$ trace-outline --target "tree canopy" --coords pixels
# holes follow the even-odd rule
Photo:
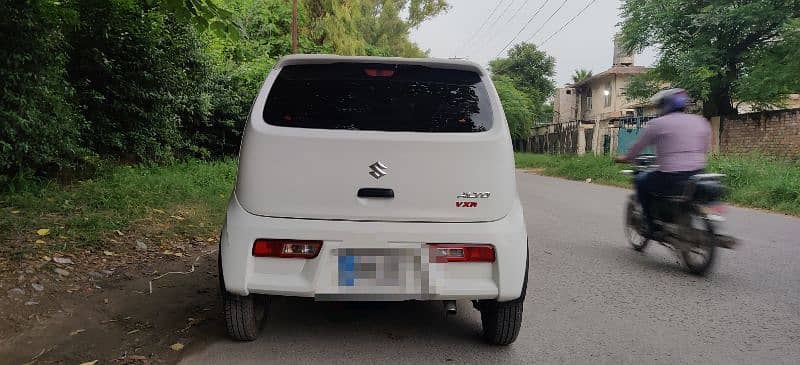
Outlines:
[[[307,0],[302,3],[308,10],[311,22],[308,34],[316,44],[328,46],[332,53],[347,55],[362,55],[423,57],[427,55],[408,39],[408,31],[426,20],[448,10],[449,6],[444,0]],[[404,18],[401,14],[407,14]]]
[[[508,58],[500,58],[492,60],[489,64],[493,79],[498,89],[498,93],[503,104],[508,122],[514,138],[524,138],[530,135],[530,126],[536,121],[549,120],[548,109],[545,104],[546,100],[553,94],[555,85],[552,79],[554,74],[555,60],[533,44],[523,42],[512,47],[507,54]],[[518,100],[524,96],[525,102]]]
[[[659,49],[660,56],[653,70],[648,74],[638,77],[627,91],[630,97],[642,99],[648,97],[665,83],[686,89],[703,104],[703,113],[708,116],[735,114],[735,103],[746,102],[763,107],[781,104],[790,93],[800,91],[800,80],[797,76],[800,67],[800,0],[699,1],[681,0],[625,0],[622,6],[622,42],[629,51],[640,51],[653,45]]]
[[[517,140],[528,137],[535,117],[534,112],[535,109],[532,101],[528,95],[518,89],[509,77],[500,75],[495,77],[493,81],[501,100],[512,139]]]
[[[576,69],[571,76],[571,81],[572,79],[573,83],[577,83],[586,79],[590,78],[593,74],[591,70],[583,69],[585,68],[579,68],[581,69]]]
[[[509,77],[514,83],[517,88],[525,92],[535,101],[540,101],[542,102],[553,94],[555,85],[552,79],[554,73],[555,59],[539,49],[532,43],[523,42],[515,45],[508,51],[507,58],[500,58],[490,61],[489,65],[493,75],[504,75]]]

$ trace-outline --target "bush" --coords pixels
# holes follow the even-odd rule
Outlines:
[[[73,169],[88,154],[88,150],[82,147],[80,135],[85,123],[71,102],[74,90],[67,81],[65,69],[68,48],[64,35],[75,23],[75,12],[67,7],[42,0],[4,2],[3,15],[0,20],[0,88],[0,176],[35,173],[51,175],[66,169]]]
[[[77,99],[86,119],[90,124],[86,138],[92,150],[104,156],[115,156],[128,161],[164,161],[172,159],[180,151],[188,148],[181,132],[185,120],[198,124],[207,122],[210,112],[210,103],[207,91],[208,64],[202,52],[201,44],[193,29],[178,23],[161,12],[145,9],[135,0],[83,0],[79,2],[80,25],[69,41],[73,46],[69,69],[70,78],[77,91]]]

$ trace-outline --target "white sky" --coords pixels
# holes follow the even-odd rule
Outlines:
[[[539,45],[593,0],[447,0],[451,6],[450,11],[426,22],[411,32],[411,38],[423,49],[429,49],[432,57],[461,57],[470,59],[486,66],[525,24],[541,5],[548,2],[513,43],[529,40]],[[613,51],[612,39],[617,30],[616,24],[620,21],[619,8],[621,0],[596,0],[584,12],[540,48],[556,59],[555,78],[557,85],[565,84],[574,70],[581,67],[589,69],[596,73],[603,71],[611,66]],[[656,56],[655,51],[649,50],[635,57],[635,65],[651,66]],[[500,5],[481,31],[475,34],[498,3]],[[563,4],[562,8],[545,24],[545,20]],[[521,10],[511,18],[517,9]],[[500,57],[506,57],[504,50]]]

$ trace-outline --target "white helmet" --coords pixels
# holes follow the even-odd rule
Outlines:
[[[686,90],[678,88],[669,89],[660,91],[651,98],[651,104],[659,108],[663,114],[684,110],[689,103],[689,97]]]

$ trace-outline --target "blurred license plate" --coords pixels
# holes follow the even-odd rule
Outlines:
[[[409,249],[339,249],[337,253],[338,266],[338,286],[343,287],[369,286],[382,287],[392,287],[405,286],[406,272],[419,272],[420,260],[419,250]]]

